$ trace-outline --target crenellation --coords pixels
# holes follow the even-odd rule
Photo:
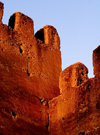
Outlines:
[[[1,1],[0,4],[0,23],[2,20],[4,7],[4,5]]]
[[[47,45],[48,45],[48,47],[56,49],[60,49],[60,39],[56,29],[52,26],[48,25],[44,26],[43,28],[36,32],[35,37],[39,39],[44,43]]]
[[[17,32],[22,34],[27,38],[33,38],[34,34],[33,21],[31,18],[19,12],[16,12],[10,17],[8,26],[9,26],[16,31],[19,31]]]
[[[93,52],[93,69],[94,75],[100,75],[100,44]]]
[[[62,71],[61,66],[60,38],[57,31],[53,26],[47,25],[43,27],[43,28],[36,32],[34,37],[34,24],[33,20],[29,17],[20,12],[16,12],[10,17],[8,25],[2,24],[3,8],[3,4],[4,3],[0,2],[0,64],[0,135],[23,135],[34,135],[78,135],[82,134],[87,135],[100,135],[100,45],[93,51],[93,56],[94,78],[88,78],[88,69],[83,63],[79,62],[73,64],[68,67]]]
[[[68,93],[70,87],[75,87],[79,86],[84,82],[88,80],[88,76],[87,75],[88,71],[87,67],[83,64],[79,62],[76,63],[68,67],[61,72],[59,79],[59,83],[60,93],[63,94]]]

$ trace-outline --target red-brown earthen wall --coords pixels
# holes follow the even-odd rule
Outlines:
[[[79,62],[72,65],[68,67],[64,70],[61,72],[59,82],[60,91],[61,95],[58,96],[49,101],[49,111],[50,109],[49,116],[49,131],[50,135],[61,135],[59,134],[66,135],[100,135],[100,79],[99,70],[100,50],[98,46],[93,52],[93,59],[94,73],[95,77],[89,79],[87,76],[88,70],[86,67],[86,66]]]
[[[47,25],[45,26],[34,34],[34,24],[32,19],[25,15],[19,12],[16,12],[10,17],[8,26],[3,24],[2,21],[4,6],[2,2],[0,2],[0,135],[100,135],[100,74],[99,70],[100,64],[100,45],[93,51],[93,61],[94,73],[95,77],[89,79],[87,74],[88,70],[86,66],[82,63],[78,62],[66,68],[65,70],[61,71],[61,62],[60,43],[60,39],[58,34],[56,30],[53,26]]]
[[[43,28],[45,32],[40,35],[46,37],[52,37],[48,39],[48,42],[44,42],[38,38],[34,37],[34,32],[33,23],[32,19],[25,15],[19,12],[16,12],[10,17],[8,26],[2,23],[3,7],[3,3],[0,2],[0,103],[1,101],[0,108],[0,134],[7,135],[24,135],[28,134],[41,135],[39,134],[48,135],[48,114],[49,112],[48,101],[54,97],[58,96],[60,94],[59,85],[59,77],[61,70],[61,62],[60,43],[60,39],[56,30],[54,27],[48,25]],[[55,38],[52,40],[50,39],[53,37]]]

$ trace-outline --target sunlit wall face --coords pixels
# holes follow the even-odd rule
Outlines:
[[[92,52],[100,43],[100,36],[99,38],[100,32],[100,1],[98,0],[94,1],[88,0],[81,1],[77,0],[63,0],[63,3],[61,0],[49,1],[40,1],[42,0],[34,1],[32,0],[28,1],[24,0],[24,4],[23,1],[21,1],[15,0],[10,2],[2,0],[4,4],[5,9],[3,19],[3,23],[7,24],[9,19],[10,15],[17,11],[21,12],[31,17],[34,21],[34,28],[35,32],[47,24],[49,25],[53,25],[57,30],[60,37],[61,42],[62,62],[62,69],[64,69],[70,65],[77,62],[81,62],[87,66],[89,70],[89,77],[93,77],[92,56]]]

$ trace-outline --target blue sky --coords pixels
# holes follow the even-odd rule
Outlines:
[[[62,65],[62,69],[64,69],[72,64],[76,63],[77,62],[81,62],[86,65],[89,70],[89,77],[93,77],[92,57],[92,53],[95,48],[99,45],[100,45],[100,0],[1,0],[4,4],[4,10],[3,23],[8,25],[8,21],[10,17],[14,12],[18,11],[23,13],[27,15],[33,19],[34,23],[34,28],[35,32],[39,30],[41,28],[48,24],[54,26],[57,30],[60,37],[61,43],[61,49]]]

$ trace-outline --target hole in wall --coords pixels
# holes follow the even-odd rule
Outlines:
[[[97,101],[96,105],[96,109],[100,109],[100,101]]]
[[[88,74],[88,71],[86,71],[86,74]]]
[[[23,51],[19,46],[20,53],[23,53]]]
[[[30,74],[27,68],[27,75],[30,76]]]
[[[27,21],[24,17],[24,21],[27,22]]]
[[[61,119],[64,120],[64,117]]]
[[[47,129],[48,131],[49,123],[45,126]]]
[[[39,101],[42,102],[43,102],[43,98],[39,97]]]
[[[84,75],[83,71],[81,74]]]
[[[15,14],[11,16],[9,20],[8,26],[9,26],[13,29],[14,29],[15,21]]]
[[[85,132],[80,132],[79,135],[85,135]]]
[[[28,57],[28,59],[32,59],[32,57]]]
[[[16,114],[13,110],[12,112],[12,116],[15,117],[16,115]]]

